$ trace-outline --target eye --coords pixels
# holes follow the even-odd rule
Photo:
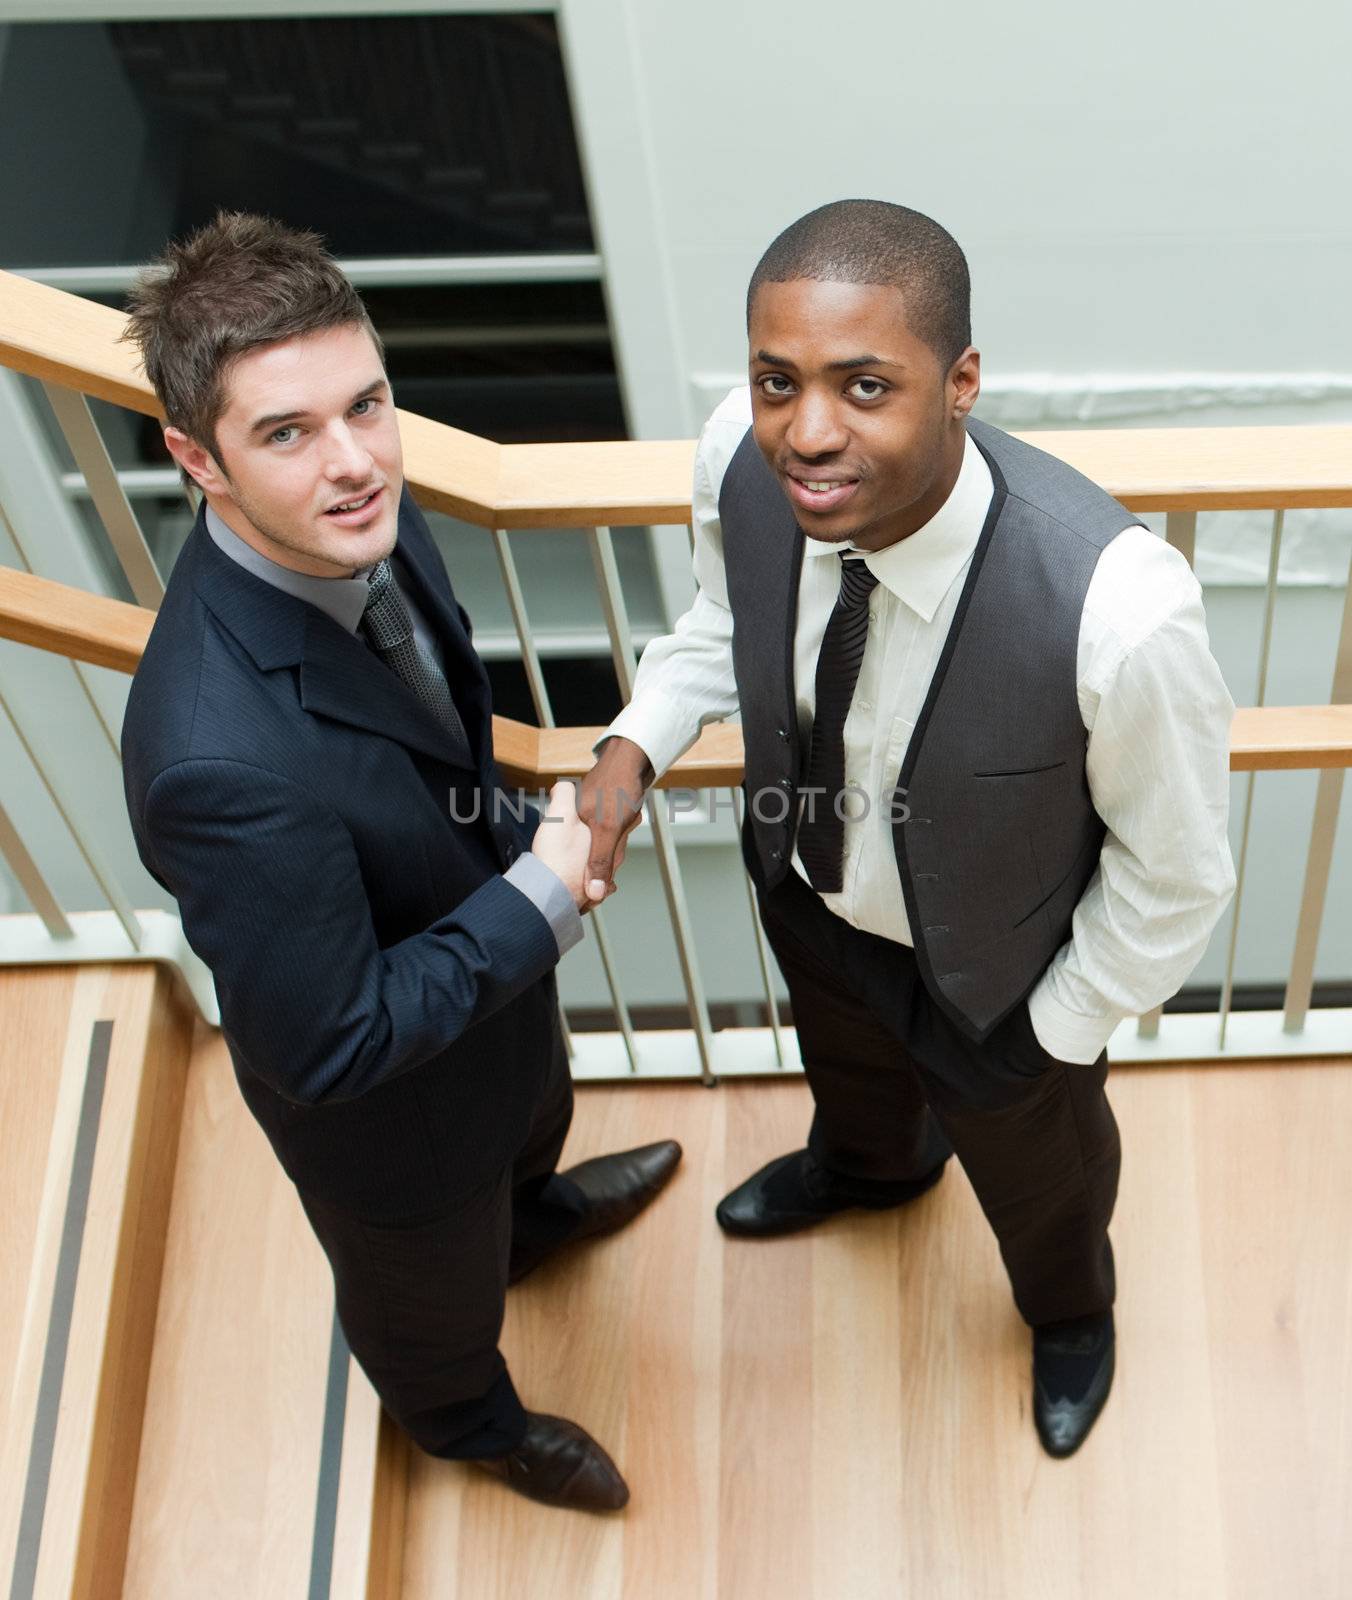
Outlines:
[[[295,425],[288,425],[274,431],[269,437],[270,443],[289,444],[298,434],[299,430]]]
[[[375,397],[366,397],[354,403],[352,410],[355,415],[360,416],[370,415],[378,405],[380,401]]]
[[[880,380],[870,377],[860,377],[853,380],[848,387],[847,392],[853,398],[861,400],[871,400],[878,399],[887,392],[888,386]]]
[[[790,380],[782,374],[772,373],[761,376],[757,381],[757,385],[763,394],[772,397],[783,397],[793,392],[793,386]]]

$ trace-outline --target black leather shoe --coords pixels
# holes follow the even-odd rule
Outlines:
[[[544,1504],[571,1509],[600,1512],[619,1510],[629,1501],[629,1488],[606,1451],[578,1424],[546,1414],[527,1413],[527,1432],[521,1444],[506,1456],[480,1459],[470,1463],[503,1480],[513,1491]]]
[[[865,1200],[833,1190],[831,1177],[804,1148],[772,1161],[723,1198],[716,1209],[716,1221],[727,1234],[749,1237],[767,1237],[787,1234],[809,1228],[839,1212],[853,1208],[880,1210],[905,1204],[929,1190],[942,1176],[944,1162],[940,1162],[931,1172],[912,1182],[893,1186],[885,1197]]]
[[[1112,1312],[1033,1328],[1034,1421],[1043,1447],[1052,1457],[1065,1458],[1075,1452],[1084,1441],[1108,1398],[1115,1369],[1115,1336]]]
[[[563,1241],[532,1256],[514,1258],[509,1269],[509,1283],[515,1284],[560,1248],[617,1231],[639,1214],[666,1185],[681,1159],[682,1147],[675,1140],[665,1140],[624,1152],[593,1158],[560,1174],[579,1188],[588,1203],[576,1229]]]

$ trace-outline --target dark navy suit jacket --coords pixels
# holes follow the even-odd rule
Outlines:
[[[492,755],[489,684],[423,518],[405,492],[394,560],[399,581],[436,632],[469,742],[459,742],[366,646],[320,610],[261,581],[219,551],[200,517],[173,572],[130,696],[123,731],[124,782],[134,835],[145,867],[178,901],[186,937],[215,975],[223,1027],[243,1093],[292,1179],[307,1193],[373,1221],[435,1217],[495,1174],[524,1140],[558,1027],[552,971],[559,949],[546,917],[501,875],[530,840],[539,815],[502,791]]]

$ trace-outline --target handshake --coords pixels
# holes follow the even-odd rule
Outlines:
[[[641,815],[642,799],[655,774],[644,752],[631,741],[619,736],[606,740],[597,761],[578,786],[564,779],[551,788],[548,809],[536,834],[531,850],[564,882],[580,912],[588,911],[615,891],[614,875],[624,860],[627,837]]]

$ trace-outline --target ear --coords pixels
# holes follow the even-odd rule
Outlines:
[[[951,409],[950,414],[954,421],[964,422],[979,397],[980,389],[980,354],[974,347],[968,346],[962,353],[950,369],[947,381]]]
[[[210,452],[190,438],[182,429],[168,425],[162,430],[165,444],[174,460],[206,494],[228,494],[228,480]]]

